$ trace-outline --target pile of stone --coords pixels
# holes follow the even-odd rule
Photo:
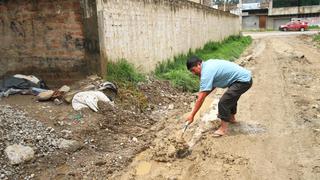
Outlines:
[[[54,152],[58,149],[66,150],[68,152],[72,152],[81,148],[82,146],[81,144],[75,141],[71,140],[67,140],[59,138],[57,134],[53,128],[45,126],[40,122],[31,118],[24,112],[7,105],[1,105],[0,108],[0,168],[0,179],[8,179],[18,173],[23,168],[23,164],[35,159],[39,157],[47,156]]]

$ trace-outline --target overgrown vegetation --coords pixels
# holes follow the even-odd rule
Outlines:
[[[138,72],[136,68],[126,60],[124,59],[118,60],[120,61],[114,62],[108,61],[107,66],[107,74],[105,79],[116,84],[119,88],[118,93],[119,98],[116,99],[116,101],[120,101],[122,103],[118,103],[122,105],[124,109],[130,109],[133,104],[136,105],[134,106],[140,110],[146,109],[147,105],[147,100],[143,93],[137,88],[137,82],[141,82],[146,80],[146,78],[143,74]]]
[[[248,37],[238,36],[232,36],[221,42],[207,42],[202,49],[198,49],[195,51],[189,51],[189,53],[184,55],[183,54],[175,57],[171,60],[158,64],[158,65],[155,71],[156,76],[162,79],[170,80],[175,87],[181,88],[185,91],[197,92],[199,85],[199,79],[195,76],[190,73],[186,68],[186,60],[190,57],[195,55],[199,57],[204,60],[211,59],[224,59],[228,60],[233,61],[238,58],[245,49],[252,41],[251,37],[247,36]]]
[[[106,79],[109,81],[114,82],[120,84],[135,84],[141,81],[143,81],[145,80],[145,76],[142,74],[137,72],[137,71],[132,64],[128,63],[129,62],[124,59],[122,59],[116,62],[114,62],[108,61],[107,66],[107,74]]]

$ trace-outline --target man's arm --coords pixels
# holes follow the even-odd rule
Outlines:
[[[190,124],[194,121],[194,117],[198,111],[201,107],[207,95],[210,94],[211,91],[201,91],[200,93],[199,91],[198,97],[196,101],[195,105],[191,114],[188,116],[187,121],[189,121],[189,125]]]

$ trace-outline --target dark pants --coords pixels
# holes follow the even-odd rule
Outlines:
[[[219,118],[224,121],[228,121],[227,122],[230,120],[231,114],[236,114],[237,112],[237,102],[242,94],[246,92],[252,85],[252,80],[249,82],[235,82],[229,86],[227,90],[223,95],[220,100],[218,104],[218,113],[219,111],[218,118]]]

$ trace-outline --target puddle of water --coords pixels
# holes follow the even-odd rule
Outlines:
[[[151,163],[143,161],[144,162],[139,163],[139,164],[136,168],[136,175],[140,175],[139,176],[148,174],[150,172],[151,168]]]

